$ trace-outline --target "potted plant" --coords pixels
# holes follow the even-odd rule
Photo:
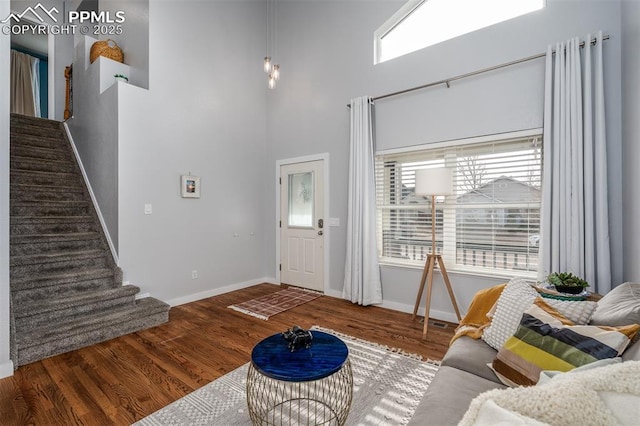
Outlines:
[[[124,76],[126,75],[119,74],[115,74],[114,76],[116,80],[117,81],[121,81],[129,83],[128,82],[128,77]]]
[[[575,294],[579,294],[583,292],[585,288],[589,286],[589,283],[577,276],[569,272],[559,272],[561,273],[554,272],[547,277],[547,281],[554,286],[557,291],[562,293]]]

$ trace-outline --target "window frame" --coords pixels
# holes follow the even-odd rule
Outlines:
[[[403,53],[392,53],[393,56],[383,59],[383,39],[397,27],[399,26],[415,12],[430,0],[409,0],[373,33],[374,65],[398,58],[425,48],[493,26],[546,8],[547,4],[547,0],[538,0],[541,4],[539,8],[530,10],[513,15],[509,17],[502,16],[502,17],[493,16],[493,21],[478,23],[462,30],[462,32],[454,32],[439,39],[425,43]],[[450,19],[450,16],[442,17],[442,19]]]
[[[538,208],[542,211],[542,199],[537,203],[507,203],[499,205],[494,203],[461,205],[453,204],[449,200],[462,194],[443,197],[438,197],[437,212],[444,212],[436,215],[436,228],[441,229],[442,235],[447,235],[446,239],[437,236],[439,249],[447,266],[447,270],[453,273],[474,276],[510,278],[516,276],[515,271],[511,269],[486,268],[481,266],[464,265],[456,263],[457,228],[456,209],[499,208]],[[474,144],[480,144],[494,142],[498,143],[516,139],[524,139],[530,137],[542,137],[543,128],[534,128],[525,130],[468,138],[376,151],[375,158],[376,165],[380,157],[401,154],[423,154],[427,151],[453,150],[463,146],[470,147]],[[409,205],[398,204],[391,206],[379,206],[378,201],[378,183],[376,175],[376,233],[379,265],[412,269],[422,269],[425,261],[409,260],[403,260],[391,257],[383,257],[383,227],[385,222],[380,214],[381,209],[396,210],[406,209],[415,211],[431,209],[430,202]],[[535,279],[538,271],[517,270],[517,276]],[[540,168],[540,182],[542,179],[542,170],[545,162],[542,157]],[[443,166],[452,165],[445,157],[441,161]],[[400,178],[396,186],[402,185]],[[429,231],[431,227],[430,221],[428,225]],[[445,202],[440,201],[445,198]]]

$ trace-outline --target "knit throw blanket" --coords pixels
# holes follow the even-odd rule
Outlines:
[[[498,418],[510,425],[556,425],[560,426],[577,425],[611,426],[616,425],[637,425],[640,418],[640,361],[626,361],[624,362],[577,372],[560,374],[543,384],[535,386],[492,390],[481,394],[473,400],[460,425],[465,426],[495,425]]]

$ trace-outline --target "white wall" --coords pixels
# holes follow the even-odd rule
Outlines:
[[[262,70],[264,23],[264,2],[175,2],[153,1],[149,5],[150,27],[150,89],[147,93],[131,86],[121,85],[119,93],[119,251],[119,257],[125,280],[141,287],[142,291],[172,303],[179,303],[255,282],[265,276],[264,251],[265,178],[274,169],[266,160],[266,77]],[[180,176],[190,173],[201,177],[201,199],[183,199],[180,195]],[[152,204],[153,214],[144,215],[144,203]],[[191,279],[191,270],[198,270],[199,279]]]
[[[640,180],[640,170],[638,163],[640,156],[640,14],[640,3],[636,0],[622,0],[622,89],[623,131],[622,135],[623,145],[623,183],[624,245],[624,281],[631,281],[640,282],[640,220],[640,191],[638,187]]]
[[[102,35],[96,38],[105,39],[113,39],[123,51],[124,55],[124,63],[130,66],[129,84],[130,83],[143,88],[149,88],[149,0],[138,0],[134,1],[124,0],[99,0],[99,7],[100,11],[110,11],[112,18],[118,10],[125,12],[125,22],[116,25],[121,25],[122,29],[122,34],[114,34]]]
[[[89,59],[90,47],[97,39],[80,35],[75,48],[73,88],[73,116],[67,122],[75,144],[79,154],[115,250],[118,251],[118,86],[118,82],[100,94],[100,79],[106,68],[101,71],[102,61],[107,59],[99,58],[92,64]]]
[[[601,29],[612,37],[605,46],[609,157],[612,255],[614,282],[622,282],[621,180],[620,43],[620,4],[615,1],[568,1],[548,0],[546,9],[374,66],[373,61],[373,32],[403,3],[374,1],[323,2],[281,2],[278,11],[278,47],[282,76],[278,89],[269,94],[269,161],[321,152],[330,152],[331,217],[340,217],[342,226],[332,229],[330,256],[331,267],[330,292],[341,293],[343,280],[347,199],[348,115],[346,104],[355,96],[385,94],[544,52],[548,44]],[[404,147],[429,142],[542,126],[542,108],[544,59],[451,84],[451,89],[437,88],[376,102],[376,117],[379,131],[378,148]],[[382,267],[383,296],[387,305],[412,310],[421,270]],[[460,305],[465,309],[476,290],[502,280],[450,274]],[[268,181],[265,253],[274,246],[275,232],[273,213],[275,209],[275,184]],[[452,309],[442,285],[434,288],[433,312],[445,319],[453,319]],[[402,129],[393,134],[386,130]]]
[[[10,359],[10,292],[9,269],[9,181],[10,177],[9,166],[9,157],[10,147],[9,142],[10,82],[9,78],[0,78],[0,85],[0,378],[7,377],[13,374],[13,365]],[[10,76],[10,37],[0,32],[0,76]],[[0,0],[0,19],[4,19],[10,12],[9,2]]]

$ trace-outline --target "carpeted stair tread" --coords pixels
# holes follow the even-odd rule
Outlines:
[[[54,138],[59,138],[62,134],[62,130],[59,125],[58,128],[50,127],[45,127],[35,124],[28,123],[24,123],[19,126],[10,126],[10,133],[13,135],[19,135],[40,136]]]
[[[10,223],[13,224],[16,222],[20,222],[22,224],[70,224],[86,222],[90,222],[94,221],[94,217],[90,215],[78,215],[76,216],[50,216],[46,217],[34,216],[22,216],[16,217],[12,216],[10,219]],[[15,221],[11,220],[15,218]]]
[[[10,155],[10,167],[14,169],[50,172],[76,172],[75,164],[68,159],[48,159],[28,157],[15,155]]]
[[[16,143],[21,147],[43,148],[54,149],[60,149],[60,142],[58,142],[56,138],[51,138],[39,136],[18,136],[20,137],[11,136],[12,140],[11,141]]]
[[[13,126],[18,124],[23,125],[38,125],[42,127],[59,128],[61,123],[58,121],[40,117],[33,117],[15,113],[10,114],[11,125]]]
[[[65,309],[72,307],[87,305],[94,301],[102,301],[125,297],[131,297],[133,299],[140,289],[136,286],[132,285],[126,285],[114,288],[85,292],[81,294],[61,297],[50,297],[56,303],[50,303],[47,300],[33,301],[22,306],[14,308],[15,316],[17,319],[48,312]]]
[[[23,343],[17,343],[19,355],[17,361],[17,365],[24,365],[41,359],[102,342],[117,337],[159,325],[168,321],[168,305],[149,297],[149,303],[145,298],[129,309],[116,312],[106,317],[99,316],[100,322],[89,324],[80,325],[65,330],[58,336],[55,332],[51,334],[33,333],[25,333]]]
[[[34,234],[28,234],[12,235],[10,238],[12,244],[34,244],[48,242],[86,241],[89,240],[99,239],[100,235],[96,232],[63,232],[59,233],[52,233],[48,234],[44,233]]]
[[[61,171],[63,172],[47,171],[38,171],[28,170],[16,168],[12,168],[10,172],[14,174],[24,178],[26,182],[32,181],[36,178],[67,179],[71,182],[78,177],[78,173],[74,171],[70,172]]]
[[[104,250],[92,249],[94,250],[61,251],[59,252],[38,254],[22,256],[14,256],[11,260],[11,265],[28,265],[34,263],[42,263],[61,262],[66,260],[81,259],[91,259],[97,257],[101,257],[105,256]]]
[[[68,153],[62,150],[58,149],[28,145],[23,145],[11,144],[10,155],[12,156],[36,159],[51,160],[69,160],[71,159]]]
[[[35,216],[39,217],[46,216],[75,216],[89,214],[90,202],[83,200],[16,200],[10,200],[10,211],[13,216]]]
[[[82,216],[70,216],[58,217],[34,216],[28,217],[24,216],[18,217],[10,216],[10,225],[11,235],[42,233],[80,232],[91,232],[96,231],[101,232],[99,225],[91,215],[84,215]]]
[[[71,336],[102,328],[103,324],[110,324],[125,323],[147,315],[155,313],[167,312],[170,306],[154,298],[145,298],[137,300],[130,306],[119,307],[108,312],[103,312],[98,315],[91,315],[83,316],[52,325],[51,324],[31,330],[18,338],[17,343],[22,348],[41,344],[59,339],[61,335]]]
[[[48,273],[37,275],[36,274],[26,277],[20,277],[12,279],[12,291],[24,290],[45,287],[58,286],[64,283],[71,283],[113,277],[114,273],[112,269],[106,268],[95,268],[91,269],[85,269],[77,271],[62,273]]]
[[[59,201],[66,200],[71,201],[78,200],[78,201],[87,199],[83,188],[69,184],[68,186],[56,186],[36,185],[15,183],[11,188],[10,193],[10,199],[15,200],[50,201]]]

